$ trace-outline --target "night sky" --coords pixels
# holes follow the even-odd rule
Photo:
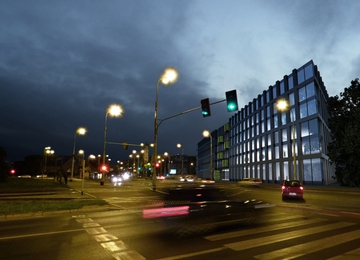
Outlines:
[[[112,142],[125,142],[136,144],[153,142],[156,83],[166,67],[177,68],[179,75],[177,82],[167,86],[159,85],[159,120],[199,106],[201,99],[208,98],[213,102],[225,99],[225,91],[237,89],[240,109],[245,106],[270,86],[310,60],[317,65],[330,96],[339,95],[352,80],[359,77],[360,65],[360,27],[359,18],[360,2],[349,0],[292,0],[217,1],[211,0],[183,1],[162,0],[142,1],[49,0],[1,0],[0,7],[0,145],[6,150],[8,161],[22,160],[29,155],[42,154],[45,146],[51,146],[57,155],[71,155],[77,127],[86,127],[88,131],[85,136],[76,136],[76,150],[84,149],[86,156],[102,154],[105,116],[108,107],[113,104],[120,104],[125,112],[119,118],[107,117],[107,141]],[[182,152],[175,144],[181,143],[185,154],[196,155],[197,144],[202,138],[202,130],[215,130],[227,122],[232,113],[227,112],[225,102],[211,106],[211,117],[203,118],[200,109],[165,121],[159,126],[158,153],[178,154]],[[124,150],[121,145],[107,145],[107,153],[112,161],[127,159],[134,147]]]

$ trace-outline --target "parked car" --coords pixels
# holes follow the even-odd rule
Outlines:
[[[303,187],[302,183],[298,180],[284,180],[281,185],[282,198],[283,200],[287,198],[296,198],[303,199]]]
[[[243,179],[237,182],[237,185],[241,186],[245,186],[258,187],[262,185],[262,180],[259,178],[243,178]]]
[[[213,185],[201,185],[193,183],[190,185],[183,185],[170,189],[160,205],[150,207],[143,210],[143,218],[150,219],[159,219],[167,228],[178,236],[188,235],[188,234],[208,232],[217,228],[229,225],[241,223],[249,224],[260,220],[266,209],[275,206],[257,199],[243,200],[233,200],[226,196],[223,192]]]

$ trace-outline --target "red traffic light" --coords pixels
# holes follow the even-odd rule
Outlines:
[[[10,173],[13,174],[15,174],[15,170],[13,169],[11,169]]]
[[[102,165],[100,169],[102,170],[100,171],[105,171],[103,172],[107,171],[107,165]]]
[[[159,168],[160,166],[159,162],[158,164],[157,162],[155,165],[156,168]]]

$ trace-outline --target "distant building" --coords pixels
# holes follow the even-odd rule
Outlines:
[[[296,178],[307,184],[328,184],[336,181],[333,177],[335,173],[335,166],[330,164],[327,154],[327,147],[330,141],[330,133],[327,123],[329,116],[327,112],[327,101],[329,97],[317,67],[312,60],[301,67],[293,70],[291,74],[285,76],[254,99],[247,105],[230,118],[228,123],[211,132],[212,143],[208,137],[203,139],[198,143],[197,156],[197,170],[198,177],[206,178],[210,176],[210,145],[212,144],[212,157],[215,179],[234,181],[247,177],[257,177],[268,183],[279,183],[286,178],[294,178],[294,155],[293,150],[295,150],[296,166]],[[287,100],[290,109],[284,112],[280,111],[277,106],[279,100]],[[295,135],[295,146],[293,139]]]

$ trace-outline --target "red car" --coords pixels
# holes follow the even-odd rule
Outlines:
[[[287,198],[296,198],[303,199],[303,187],[302,183],[298,180],[284,180],[281,186],[282,194],[282,198],[283,200]]]

